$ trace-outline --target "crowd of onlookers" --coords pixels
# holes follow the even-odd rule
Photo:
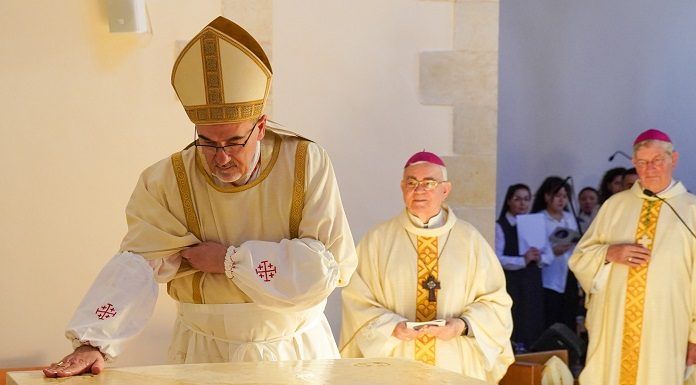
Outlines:
[[[515,184],[508,187],[496,225],[495,251],[505,272],[508,292],[513,300],[512,312],[514,327],[511,339],[516,353],[527,351],[548,327],[556,323],[562,323],[585,339],[583,295],[573,274],[568,268],[568,261],[580,236],[588,229],[599,208],[611,195],[630,188],[638,178],[635,168],[626,169],[618,167],[607,170],[597,188],[588,186],[581,189],[578,194],[579,207],[571,207],[573,192],[568,181],[556,176],[548,176],[533,194],[531,189],[525,184]],[[530,213],[542,214],[545,223],[546,244],[541,247],[530,247],[526,250],[519,250],[517,227],[517,216]],[[559,229],[576,235],[565,239],[556,237]]]

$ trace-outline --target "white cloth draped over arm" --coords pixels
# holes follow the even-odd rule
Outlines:
[[[357,257],[354,243],[342,204],[339,190],[331,162],[324,149],[313,143],[309,143],[307,150],[307,160],[305,165],[307,172],[304,205],[296,239],[284,239],[279,242],[271,242],[250,240],[240,244],[232,258],[236,265],[233,271],[233,282],[258,305],[266,307],[299,310],[311,307],[325,300],[337,286],[346,286],[357,265]],[[274,269],[274,273],[257,272],[257,269]]]
[[[126,209],[128,231],[121,245],[121,252],[112,258],[102,270],[87,293],[67,327],[66,336],[73,341],[73,345],[88,344],[99,348],[110,359],[122,353],[124,341],[140,332],[145,326],[153,311],[158,293],[157,282],[167,282],[177,274],[181,261],[180,250],[201,242],[186,228],[182,205],[169,159],[165,159],[146,169],[140,176]],[[175,191],[177,195],[167,197],[167,190]]]
[[[339,267],[333,256],[320,241],[309,239],[285,239],[279,242],[249,241],[242,244],[232,256],[235,266],[233,270],[233,282],[258,305],[263,307],[302,310],[313,306],[325,300],[337,285],[339,277]]]
[[[73,341],[74,348],[84,343],[99,348],[108,360],[117,356],[123,351],[123,343],[143,330],[153,311],[158,295],[158,286],[154,279],[151,266],[139,255],[127,252],[115,255],[104,267],[83,299],[66,329],[66,337]]]

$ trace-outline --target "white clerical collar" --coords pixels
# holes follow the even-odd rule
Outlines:
[[[438,228],[444,225],[447,218],[444,210],[441,209],[438,214],[431,218],[426,222],[421,221],[418,217],[407,211],[409,218],[414,225],[420,228]]]
[[[512,226],[516,226],[516,221],[517,223],[516,216],[511,214],[510,212],[506,212],[505,217],[510,225]]]
[[[665,188],[658,192],[654,192],[654,194],[666,199],[669,196],[681,194],[682,190],[686,191],[682,184],[676,180],[672,179],[669,185]],[[633,184],[630,190],[635,194],[643,199],[658,199],[658,198],[650,196],[645,195],[644,192],[645,187],[641,184],[640,179]]]
[[[666,187],[659,191],[654,191],[652,192],[656,195],[663,195],[680,183],[673,179],[672,179]],[[645,187],[638,179],[633,185],[633,187],[631,187],[631,191],[635,191],[637,194],[642,195],[645,188]]]
[[[677,184],[676,180],[672,179],[669,185],[664,189],[658,192],[654,192],[657,194],[660,194],[669,190]]]

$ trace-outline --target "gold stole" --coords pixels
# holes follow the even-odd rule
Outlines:
[[[627,282],[625,303],[620,374],[620,385],[636,385],[644,311],[648,265],[629,268]],[[645,200],[642,207],[636,232],[636,242],[651,250],[655,236],[658,217],[662,202]]]
[[[306,171],[306,163],[307,149],[309,141],[302,139],[297,143],[295,158],[294,179],[292,201],[290,210],[289,229],[291,238],[298,238],[299,227],[302,217],[302,211],[304,207]],[[184,209],[188,230],[200,240],[203,241],[201,233],[200,224],[195,209],[195,203],[192,196],[188,179],[181,152],[177,152],[171,156],[172,165],[174,170],[180,195]],[[201,283],[204,273],[200,271],[195,271],[192,283],[192,293],[193,303],[200,304],[204,303],[201,291]],[[185,271],[193,269],[189,263],[182,258],[182,260],[179,272]],[[168,282],[168,293],[171,282]]]
[[[438,277],[438,237],[427,237],[417,236],[417,245],[418,259],[417,266],[418,270],[417,275],[416,321],[420,322],[434,320],[437,314],[437,302],[429,302],[429,290],[423,287],[421,283],[426,281],[431,274],[436,281]],[[435,349],[436,341],[435,337],[427,335],[423,335],[415,340],[415,360],[423,362],[427,364],[434,365],[436,361]]]

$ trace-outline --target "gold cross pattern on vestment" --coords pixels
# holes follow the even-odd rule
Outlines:
[[[649,249],[650,246],[652,242],[653,242],[651,238],[644,234],[640,239],[638,242],[638,243],[644,247],[644,248]]]
[[[436,289],[440,289],[440,282],[435,279],[431,273],[426,280],[422,282],[422,287],[427,290],[429,291],[429,295],[428,300],[430,302],[436,302],[436,296],[435,291]]]

